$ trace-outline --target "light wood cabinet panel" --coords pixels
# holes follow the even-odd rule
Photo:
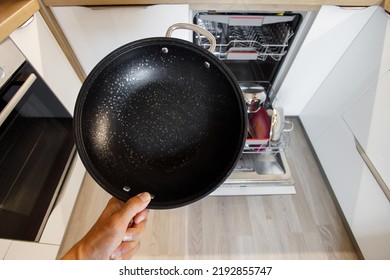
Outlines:
[[[364,7],[378,5],[382,5],[388,12],[390,8],[389,0],[338,0],[315,0],[311,1],[305,0],[292,1],[286,0],[262,0],[258,1],[254,0],[242,0],[238,1],[234,0],[206,0],[202,1],[196,0],[187,0],[183,1],[177,0],[139,0],[137,1],[131,0],[70,0],[66,1],[62,0],[40,0],[47,6],[94,6],[127,5],[142,5],[165,4],[189,4],[196,9],[213,9],[236,10],[278,10],[283,11],[287,10],[294,11],[306,11],[317,10],[324,5],[330,5],[352,7]]]
[[[138,1],[130,0],[43,0],[44,4],[48,6],[62,6],[67,5],[71,6],[78,5],[113,5],[136,4],[196,4],[200,3],[207,4],[253,4],[276,5],[329,5],[352,6],[364,6],[379,5],[383,2],[379,0],[314,0],[310,1],[306,0],[298,0],[294,1],[286,0],[239,0],[205,0],[201,1],[197,0],[186,0],[182,1],[178,0],[136,0]]]
[[[0,42],[5,39],[8,35],[30,18],[33,14],[39,10],[39,6],[38,1],[34,0],[15,1],[11,0],[2,0],[0,4]]]

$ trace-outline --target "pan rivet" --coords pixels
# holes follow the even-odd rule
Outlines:
[[[205,63],[204,61],[204,65],[206,68],[210,68],[210,63],[206,61]]]
[[[168,48],[164,47],[161,49],[162,53],[166,54],[167,52],[168,54]]]
[[[128,192],[132,189],[128,186],[124,186],[123,189],[124,191]]]

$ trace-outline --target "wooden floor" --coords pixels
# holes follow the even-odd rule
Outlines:
[[[141,247],[134,259],[357,259],[358,257],[329,193],[328,188],[314,159],[297,119],[293,119],[295,126],[289,147],[286,153],[293,176],[297,193],[293,195],[208,197],[186,207],[170,210],[151,211],[146,232],[142,239]],[[94,183],[90,176],[86,175],[58,256],[61,256],[77,241],[84,235],[100,214],[110,196]]]

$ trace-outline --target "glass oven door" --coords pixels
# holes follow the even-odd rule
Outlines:
[[[1,88],[0,95],[0,220],[0,238],[4,238],[34,241],[38,241],[56,198],[66,171],[75,152],[72,131],[72,118],[69,113],[29,63],[25,62],[6,84]]]

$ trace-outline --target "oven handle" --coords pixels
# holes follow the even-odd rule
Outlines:
[[[9,115],[14,109],[32,85],[36,79],[37,77],[35,74],[31,73],[16,93],[0,113],[0,126],[2,125]]]

